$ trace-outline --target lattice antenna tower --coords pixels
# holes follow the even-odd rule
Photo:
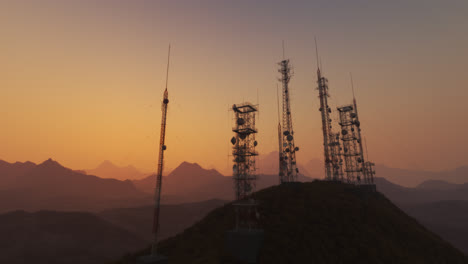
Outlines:
[[[291,68],[289,59],[284,59],[284,41],[283,43],[283,60],[278,63],[281,69],[277,70],[281,73],[281,78],[278,78],[282,85],[282,142],[283,166],[283,177],[279,179],[281,183],[288,182],[293,182],[297,181],[297,175],[299,171],[296,164],[296,152],[300,149],[295,146],[294,139],[294,133],[291,112],[290,94],[289,83],[292,76]]]
[[[163,97],[162,108],[161,130],[160,135],[159,153],[157,173],[156,176],[156,184],[154,198],[155,202],[153,224],[153,241],[151,253],[152,257],[157,255],[157,242],[158,234],[160,223],[160,205],[162,185],[162,179],[164,160],[164,153],[166,149],[165,140],[166,128],[167,114],[167,110],[169,101],[168,96],[168,80],[169,74],[170,56],[170,52],[171,48],[169,44],[167,65],[166,80],[166,85]]]
[[[357,134],[355,120],[356,115],[354,111],[354,107],[353,104],[342,106],[337,108],[339,115],[339,124],[341,127],[341,138],[343,149],[342,155],[344,159],[345,163],[345,169],[346,179],[348,183],[353,183],[360,184],[362,180],[362,169],[359,150],[357,140]]]
[[[368,152],[366,139],[364,138],[365,147],[366,151],[366,160],[367,160],[364,164],[364,170],[370,183],[368,184],[372,185],[374,184],[375,166],[375,164],[374,163],[369,161],[368,154],[370,152]]]
[[[319,110],[321,113],[323,138],[324,158],[325,180],[339,180],[339,176],[335,167],[336,165],[334,162],[338,158],[335,152],[336,148],[335,147],[336,140],[334,140],[334,136],[335,136],[332,132],[332,128],[331,109],[328,104],[329,91],[328,88],[328,79],[323,76],[321,72],[319,60],[318,47],[316,39],[315,40],[316,53],[317,67],[317,89],[319,92],[320,106]]]
[[[252,229],[256,227],[256,219],[255,219],[257,203],[252,199],[248,197],[255,191],[257,175],[256,174],[256,166],[255,159],[258,154],[255,149],[257,145],[255,138],[257,133],[256,124],[256,114],[259,108],[249,103],[244,103],[237,105],[233,105],[232,109],[235,115],[235,124],[232,130],[236,135],[230,140],[233,145],[233,158],[234,156],[233,174],[235,197],[236,201],[234,205],[236,210],[236,229]]]
[[[354,84],[352,74],[350,73],[351,86],[353,95],[353,102],[355,117],[354,123],[357,131],[356,136],[357,134],[357,142],[359,154],[358,161],[359,166],[360,164],[360,168],[362,171],[364,184],[370,184],[370,182],[367,173],[365,173],[365,166],[364,153],[363,148],[361,131],[359,118],[356,100],[354,90]]]
[[[357,106],[354,94],[354,85],[351,77],[351,85],[353,92],[353,104],[343,106],[337,108],[339,113],[341,130],[341,138],[343,147],[343,151],[342,155],[345,161],[345,170],[348,182],[358,184],[370,184],[365,169],[365,163],[362,142],[360,123],[357,111]]]
[[[277,100],[278,120],[278,140],[279,146],[278,150],[279,156],[279,164],[278,162],[279,168],[278,176],[279,174],[280,183],[281,183],[284,176],[284,170],[285,164],[283,156],[282,145],[283,147],[282,138],[282,131],[280,114],[279,97],[278,93],[279,91],[278,84],[277,86],[277,90],[276,92],[277,96]]]

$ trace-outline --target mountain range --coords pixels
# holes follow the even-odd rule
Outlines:
[[[152,222],[152,195],[155,183],[154,174],[139,180],[127,180],[105,179],[66,168],[50,159],[40,164],[35,164],[31,162],[11,163],[0,161],[0,212],[20,210],[34,211],[45,210],[74,211],[88,211],[108,224],[145,243],[151,238],[148,232]],[[459,184],[438,179],[419,182],[413,180],[415,187],[404,187],[379,176],[389,173],[399,173],[400,169],[377,169],[377,189],[407,213],[415,218],[425,226],[468,254],[468,216],[463,213],[468,211],[468,184]],[[233,199],[233,182],[231,177],[224,176],[216,170],[207,170],[195,163],[183,162],[167,176],[163,177],[163,187],[162,226],[166,226],[160,237],[165,238],[176,234],[198,221],[209,211]],[[276,173],[271,175],[259,175],[257,191],[278,184],[278,177]],[[30,223],[21,219],[35,219],[36,213],[17,212],[9,216],[19,217],[17,230]],[[54,212],[51,222],[60,221],[66,212]],[[319,160],[310,160],[307,171],[320,171],[309,169],[321,165]],[[300,180],[306,182],[312,179],[301,175]],[[445,177],[437,173],[428,175],[428,178],[438,174],[440,179]],[[458,175],[463,175],[463,168],[457,169]],[[70,234],[66,238],[73,239],[74,234]],[[91,257],[94,253],[86,251]],[[76,218],[78,222],[82,222],[81,218]],[[426,179],[419,176],[420,181]],[[458,177],[460,182],[464,177]],[[270,157],[275,158],[273,153]]]
[[[4,212],[14,210],[25,210],[29,211],[46,210],[77,211],[75,210],[93,211],[116,207],[132,206],[148,204],[152,202],[151,196],[138,190],[131,181],[122,181],[114,179],[103,179],[96,176],[84,174],[64,167],[51,159],[37,165],[31,162],[19,163],[14,163],[0,162],[0,212]]]

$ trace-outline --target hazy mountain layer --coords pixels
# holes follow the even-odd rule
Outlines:
[[[0,263],[18,264],[31,263],[68,264],[85,263],[89,264],[98,263],[105,263],[121,255],[138,249],[146,245],[145,241],[137,236],[121,228],[115,226],[89,213],[71,213],[42,211],[35,213],[27,213],[22,210],[0,215]]]
[[[12,164],[4,162],[0,163],[0,212],[4,212],[14,210],[22,210],[35,211],[44,209],[49,210],[74,211],[81,210],[101,210],[107,208],[136,206],[148,204],[152,203],[151,195],[142,192],[135,188],[131,181],[121,181],[114,179],[104,179],[91,175],[87,175],[64,167],[50,159],[38,165],[31,163],[16,163]]]

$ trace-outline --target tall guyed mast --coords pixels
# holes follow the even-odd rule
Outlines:
[[[355,122],[357,129],[357,141],[359,149],[359,156],[358,160],[360,160],[359,164],[360,166],[360,170],[364,173],[362,173],[364,178],[364,180],[363,178],[364,184],[369,184],[371,183],[369,178],[365,170],[365,164],[363,148],[362,144],[362,140],[360,124],[357,106],[356,99],[354,93],[354,85],[352,75],[350,72],[351,83],[353,96],[353,101],[355,116]]]
[[[157,237],[159,229],[160,219],[159,220],[160,212],[160,206],[162,183],[162,179],[164,160],[164,151],[166,150],[165,139],[166,127],[167,113],[167,109],[169,101],[168,96],[168,79],[169,73],[170,51],[170,47],[169,45],[167,66],[166,81],[166,85],[163,98],[162,106],[162,110],[161,129],[160,136],[159,153],[157,174],[155,192],[154,198],[155,200],[154,216],[153,229],[153,233],[154,237],[151,254],[155,257],[157,254]]]
[[[331,119],[330,117],[331,109],[328,104],[328,96],[329,98],[328,89],[328,80],[322,76],[319,64],[318,49],[316,39],[315,42],[316,47],[317,67],[317,90],[319,91],[320,107],[319,111],[321,112],[322,124],[323,137],[324,155],[325,177],[328,181],[333,179],[332,167],[332,163],[333,157],[331,157],[330,149],[331,137],[332,136],[331,129]]]
[[[297,167],[296,160],[296,152],[300,149],[295,146],[294,139],[294,133],[291,114],[290,93],[289,83],[292,76],[291,69],[289,63],[289,59],[284,59],[284,43],[283,45],[283,60],[279,63],[280,67],[279,72],[281,73],[281,77],[279,80],[282,84],[283,105],[282,144],[282,149],[284,164],[283,176],[280,180],[281,183],[286,182],[293,182],[297,181],[297,175],[299,171]]]

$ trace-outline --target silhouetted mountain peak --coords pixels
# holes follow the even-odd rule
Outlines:
[[[64,167],[56,161],[51,158],[49,158],[49,159],[43,162],[36,166],[39,168],[54,168],[67,169]]]
[[[214,169],[209,170],[202,168],[199,164],[195,163],[192,163],[184,161],[175,169],[167,176],[172,178],[179,177],[183,177],[190,176],[194,177],[205,176],[224,176],[216,170]]]
[[[133,180],[143,178],[141,177],[147,176],[132,165],[124,166],[119,166],[108,160],[106,160],[101,163],[94,169],[85,170],[88,174],[97,176],[103,178],[112,178],[121,180],[125,180],[129,179]]]
[[[176,169],[197,169],[202,170],[203,168],[197,163],[192,163],[185,161],[181,163]]]

